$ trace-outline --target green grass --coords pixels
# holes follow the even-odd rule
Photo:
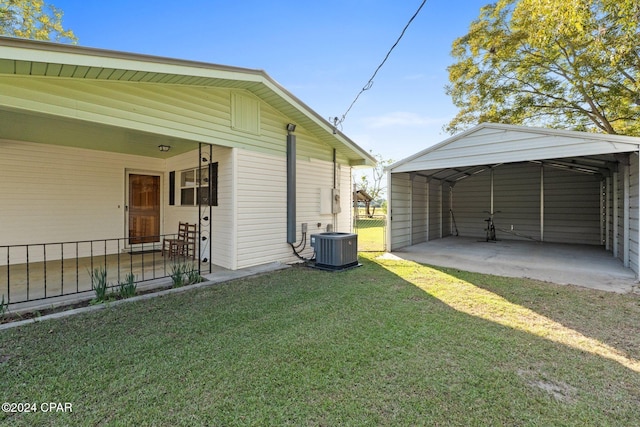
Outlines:
[[[0,425],[331,425],[437,425],[606,426],[637,425],[640,418],[640,301],[637,295],[620,295],[518,279],[509,279],[427,267],[410,262],[375,259],[374,254],[361,255],[363,267],[334,274],[301,267],[188,292],[120,305],[98,312],[34,324],[0,332],[0,391],[4,402],[72,402],[73,413],[0,414]]]
[[[358,251],[370,252],[372,251],[377,252],[386,250],[384,246],[385,238],[385,218],[362,218],[357,220],[356,227],[356,231],[358,235]]]

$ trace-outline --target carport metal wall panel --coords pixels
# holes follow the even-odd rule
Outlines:
[[[428,185],[429,185],[429,234],[428,239],[432,240],[441,238],[441,228],[442,212],[443,200],[441,190],[441,181],[437,180],[431,180]]]
[[[497,237],[512,240],[529,240],[525,236],[540,241],[540,186],[541,176],[539,164],[523,163],[504,165],[494,168],[494,210],[499,212],[495,214],[494,220],[497,230]],[[510,230],[512,225],[514,233],[502,232],[498,229]]]
[[[484,228],[487,224],[483,221],[488,215],[482,211],[489,211],[491,206],[491,171],[488,169],[483,172],[457,182],[453,188],[453,199],[452,208],[460,236],[466,236],[484,238],[485,234]]]
[[[548,242],[579,244],[587,244],[600,245],[600,220],[601,176],[582,174],[546,166],[544,174],[545,179],[544,186],[544,240]]]
[[[630,155],[629,180],[629,265],[632,270],[637,273],[640,271],[639,258],[639,236],[640,231],[639,222],[639,201],[640,203],[639,161],[637,152]]]
[[[452,219],[451,221],[452,198],[451,185],[447,182],[443,182],[441,188],[442,201],[441,208],[441,215],[442,221],[441,232],[441,236],[444,237],[452,235]]]
[[[391,250],[393,250],[411,245],[411,183],[410,174],[406,173],[389,174],[391,182],[390,202],[390,237],[389,241]]]
[[[617,256],[620,260],[624,262],[624,212],[625,208],[624,185],[624,177],[627,172],[626,166],[619,164],[618,173],[614,174],[616,178],[614,188],[614,234],[615,232],[614,241],[615,249],[614,256]]]
[[[411,205],[412,209],[411,215],[412,219],[412,244],[417,244],[427,241],[428,213],[428,188],[427,178],[419,175],[414,175],[412,182],[412,201]]]

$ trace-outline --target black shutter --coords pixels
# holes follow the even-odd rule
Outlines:
[[[175,176],[176,172],[172,170],[169,174],[169,205],[173,206],[174,204],[175,206]]]
[[[209,206],[218,206],[218,162],[208,164],[209,166]]]

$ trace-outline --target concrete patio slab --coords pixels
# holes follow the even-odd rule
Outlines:
[[[595,289],[622,293],[631,292],[639,292],[638,283],[635,273],[603,248],[598,246],[560,244],[523,241],[507,241],[487,242],[473,238],[457,237],[448,237],[407,247],[387,255],[426,264],[501,276],[530,278],[560,284],[570,284]]]

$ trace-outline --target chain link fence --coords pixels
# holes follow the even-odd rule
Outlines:
[[[354,231],[358,236],[358,251],[363,252],[380,252],[385,250],[386,246],[386,215],[356,215],[354,221]]]

